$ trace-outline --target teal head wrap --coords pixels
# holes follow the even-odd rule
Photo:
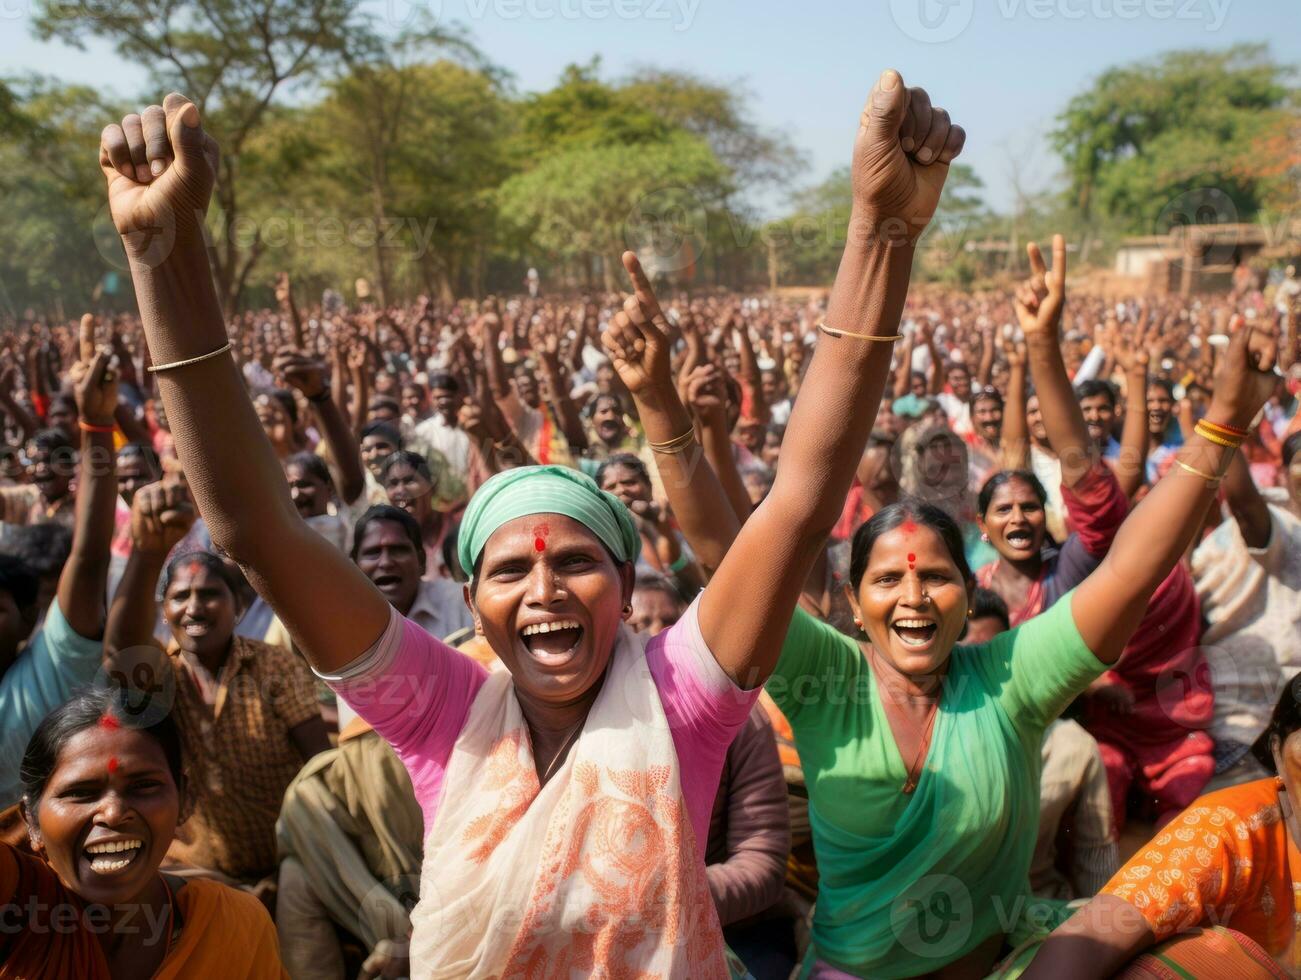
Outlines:
[[[472,497],[461,522],[458,539],[458,558],[465,573],[471,575],[487,541],[498,528],[516,518],[545,513],[560,514],[581,523],[598,537],[619,562],[633,561],[640,550],[640,538],[627,509],[618,498],[600,489],[592,479],[579,471],[556,465],[538,465],[505,470],[486,481]]]

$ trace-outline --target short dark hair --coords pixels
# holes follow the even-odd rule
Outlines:
[[[1162,378],[1151,378],[1148,383],[1150,387],[1158,387],[1164,390],[1168,396],[1172,399],[1174,398],[1174,389],[1172,381]]]
[[[0,542],[0,549],[22,560],[41,578],[50,578],[59,576],[71,553],[73,534],[72,529],[61,523],[48,522],[38,524],[7,527]]]
[[[287,470],[292,465],[300,467],[311,476],[320,481],[333,490],[334,486],[332,476],[324,459],[317,454],[309,451],[301,451],[290,455],[283,461],[283,468]]]
[[[54,455],[62,452],[70,455],[75,452],[75,448],[69,438],[61,429],[50,427],[38,431],[28,439],[28,445],[38,450]]]
[[[398,465],[407,465],[413,469],[432,486],[435,482],[426,457],[422,454],[407,450],[398,450],[385,458],[381,465],[380,481],[386,480],[391,469]]]
[[[183,799],[185,784],[181,738],[176,725],[169,713],[163,713],[147,724],[141,724],[126,702],[129,688],[90,688],[78,694],[48,714],[39,724],[28,742],[21,761],[20,778],[23,785],[23,801],[30,821],[36,826],[38,806],[44,791],[58,764],[60,753],[69,740],[81,732],[100,724],[109,716],[121,727],[132,728],[152,737],[162,750],[179,794]]]
[[[1016,481],[1022,482],[1029,486],[1041,503],[1046,504],[1048,497],[1046,490],[1035,474],[1027,470],[1002,470],[989,477],[979,491],[977,503],[977,512],[984,517],[996,491],[1006,484]]]
[[[851,586],[857,590],[865,573],[873,547],[880,537],[911,520],[936,532],[945,545],[964,582],[972,581],[972,573],[966,557],[961,529],[955,520],[943,510],[933,505],[914,499],[906,499],[881,509],[855,531],[851,545],[850,578]]]
[[[145,443],[137,442],[133,442],[124,444],[117,452],[117,461],[123,461],[132,458],[139,458],[143,460],[149,473],[161,477],[162,473],[160,460],[154,449]]]
[[[1077,401],[1100,396],[1105,397],[1110,407],[1114,409],[1117,403],[1117,394],[1115,389],[1109,381],[1098,379],[1091,379],[1080,382],[1074,389]]]
[[[971,609],[969,619],[990,617],[998,619],[1002,627],[1002,631],[1007,631],[1011,628],[1009,611],[1006,603],[1002,597],[992,590],[978,586],[973,592]]]
[[[1272,741],[1276,736],[1282,744],[1291,734],[1301,728],[1301,673],[1297,673],[1290,678],[1284,687],[1276,704],[1268,725],[1252,745],[1251,752],[1257,760],[1269,773],[1278,775],[1272,749]]]
[[[994,401],[1001,409],[1004,405],[1004,399],[1002,393],[996,388],[990,385],[974,388],[969,400],[970,407],[974,409],[977,404],[982,401]]]
[[[436,371],[429,376],[429,388],[431,391],[435,389],[441,389],[450,391],[454,393],[459,393],[460,389],[460,384],[455,375],[445,371]]]
[[[390,504],[380,504],[369,507],[355,523],[350,557],[356,563],[361,543],[366,532],[372,523],[384,521],[399,524],[422,560],[425,554],[422,534],[418,522],[405,510]]]
[[[15,605],[20,609],[28,609],[35,605],[39,590],[39,574],[25,561],[16,555],[0,552],[0,591],[9,593],[13,598]]]
[[[365,424],[360,431],[361,441],[372,435],[377,435],[392,443],[397,449],[401,449],[403,444],[400,429],[392,423],[384,420],[375,420]]]
[[[612,393],[603,393],[598,395],[590,401],[586,407],[586,417],[590,420],[595,414],[600,404],[606,401],[613,402],[618,410],[622,413],[624,410],[622,400],[616,395]]]
[[[604,476],[608,469],[615,466],[622,466],[635,472],[640,478],[650,482],[649,472],[644,462],[634,454],[623,452],[611,454],[600,466],[597,471],[596,480],[599,487],[603,482]]]

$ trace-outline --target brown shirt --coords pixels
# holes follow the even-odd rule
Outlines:
[[[0,522],[22,526],[46,523],[60,523],[72,528],[75,517],[75,497],[71,492],[55,504],[46,504],[35,485],[22,485],[0,487]]]
[[[168,857],[195,867],[215,870],[244,882],[252,883],[274,872],[277,864],[275,825],[286,789],[304,763],[289,736],[290,730],[320,714],[311,674],[305,663],[285,648],[235,636],[211,705],[205,702],[192,669],[178,650],[169,654],[176,683],[172,716],[181,730],[188,786],[189,816],[179,829]]]

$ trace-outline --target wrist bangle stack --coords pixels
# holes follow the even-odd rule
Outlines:
[[[1213,443],[1232,450],[1238,449],[1244,442],[1248,434],[1245,430],[1212,422],[1206,419],[1201,419],[1195,424],[1194,432]]]
[[[691,445],[695,442],[695,431],[694,426],[688,428],[683,434],[665,442],[658,443],[650,441],[649,445],[652,452],[671,455],[679,452]]]

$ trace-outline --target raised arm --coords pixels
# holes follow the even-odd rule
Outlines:
[[[980,347],[980,355],[977,372],[977,382],[982,387],[990,385],[991,381],[995,354],[994,329],[991,323],[981,328],[979,333]]]
[[[1031,268],[1031,277],[1018,291],[1015,302],[1016,313],[1026,336],[1030,371],[1039,399],[1049,443],[1061,462],[1062,484],[1070,488],[1089,472],[1096,459],[1086,424],[1061,355],[1060,325],[1065,301],[1065,278],[1066,246],[1063,236],[1055,235],[1053,241],[1053,265],[1051,271],[1045,268],[1043,257],[1036,243],[1030,242],[1027,247]]]
[[[688,376],[686,384],[688,402],[698,421],[706,460],[715,471],[736,515],[738,522],[743,524],[753,510],[749,496],[737,466],[728,431],[726,395],[719,368],[710,363],[697,368]]]
[[[759,368],[748,326],[742,316],[734,317],[735,329],[734,337],[738,347],[740,362],[740,373],[751,399],[752,416],[766,426],[770,418],[770,410],[763,392],[762,381],[762,374]]]
[[[117,383],[110,369],[110,353],[95,348],[93,318],[88,314],[81,319],[81,360],[73,366],[72,372],[81,428],[81,449],[72,550],[59,579],[57,594],[59,607],[71,628],[81,636],[92,640],[102,636],[106,614],[105,599],[117,491],[113,415],[117,402]]]
[[[1126,497],[1132,499],[1146,481],[1146,464],[1149,436],[1147,420],[1146,398],[1148,354],[1138,336],[1131,347],[1119,342],[1113,348],[1117,362],[1124,372],[1126,381],[1125,402],[1125,415],[1122,428],[1121,448],[1114,467],[1117,479]]]
[[[714,470],[703,460],[703,451],[695,437],[694,423],[677,392],[671,371],[667,324],[652,289],[634,253],[626,252],[622,259],[633,282],[634,293],[612,319],[601,340],[618,374],[634,398],[669,501],[683,532],[701,562],[708,570],[717,568],[737,534],[739,523]]]
[[[775,667],[802,585],[837,520],[872,426],[890,371],[892,350],[907,293],[916,242],[933,215],[951,161],[959,154],[966,135],[943,110],[933,109],[923,89],[907,89],[897,71],[882,73],[860,118],[852,166],[854,199],[846,245],[828,307],[825,327],[788,426],[775,486],[765,502],[751,515],[704,594],[699,615],[703,637],[723,669],[743,688],[763,684]]]
[[[560,337],[558,325],[553,322],[546,322],[536,326],[530,339],[540,363],[551,405],[562,433],[574,454],[582,454],[587,449],[587,440],[580,414],[572,399],[562,370],[560,354]]]
[[[1241,453],[1236,453],[1225,475],[1223,484],[1226,501],[1231,517],[1236,521],[1244,542],[1249,548],[1262,549],[1269,545],[1272,522],[1267,503],[1252,479],[1248,465]]]
[[[1010,469],[1025,469],[1029,464],[1029,432],[1026,417],[1027,393],[1026,372],[1028,357],[1025,347],[1008,338],[1005,344],[1005,355],[1009,364],[1009,372],[1003,421],[1000,438],[1001,466]]]
[[[215,543],[240,562],[253,585],[285,623],[295,641],[318,669],[333,673],[366,651],[382,634],[392,613],[386,600],[352,562],[302,521],[292,504],[279,463],[257,419],[232,358],[208,260],[203,224],[217,170],[218,148],[202,127],[197,106],[173,93],[161,109],[154,106],[104,130],[100,154],[113,220],[123,239],[164,406],[189,483]],[[138,181],[134,158],[162,164],[160,176]],[[161,221],[170,233],[155,233]]]
[[[908,394],[911,386],[913,352],[915,345],[915,332],[909,332],[904,337],[893,384],[893,398],[899,398]]]
[[[361,461],[359,444],[355,433],[331,396],[331,390],[325,375],[325,365],[305,356],[295,349],[283,348],[277,355],[273,365],[273,372],[284,379],[285,383],[300,391],[307,400],[330,450],[340,478],[339,494],[344,504],[352,506],[365,492],[365,476]]]
[[[1174,466],[1124,522],[1101,566],[1073,593],[1072,610],[1077,628],[1091,651],[1104,663],[1114,663],[1145,613],[1152,594],[1190,545],[1234,453],[1206,436],[1200,430],[1179,450]],[[1244,432],[1274,389],[1277,339],[1264,330],[1249,328],[1239,319],[1238,329],[1217,368],[1212,402],[1205,418],[1213,424]]]
[[[19,429],[23,440],[30,438],[37,430],[39,425],[35,417],[20,404],[15,396],[16,389],[15,370],[13,366],[6,366],[0,373],[0,412],[8,415]]]

